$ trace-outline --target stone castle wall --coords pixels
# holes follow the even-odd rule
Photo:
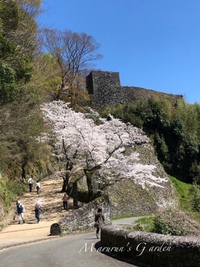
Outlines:
[[[130,102],[139,101],[146,101],[151,98],[157,99],[158,100],[163,98],[163,96],[168,99],[176,102],[179,99],[183,96],[179,95],[168,94],[138,87],[121,86],[120,81],[119,74],[118,72],[96,71],[92,71],[86,78],[86,85],[88,92],[92,99],[92,102],[97,106],[105,106],[117,104],[117,103],[122,104]]]

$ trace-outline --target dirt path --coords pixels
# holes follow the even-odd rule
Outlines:
[[[23,244],[51,238],[53,238],[49,236],[50,231],[50,227],[54,222],[58,222],[62,218],[73,212],[72,207],[72,199],[69,199],[69,210],[67,211],[63,209],[62,202],[63,193],[60,192],[62,184],[62,178],[57,178],[53,179],[41,181],[41,190],[40,195],[37,195],[36,188],[33,188],[33,192],[28,192],[28,185],[27,188],[27,192],[25,192],[23,196],[20,197],[20,201],[25,207],[25,212],[24,214],[26,223],[22,224],[18,224],[17,217],[16,215],[14,221],[13,216],[14,213],[10,212],[10,217],[6,220],[11,222],[0,232],[0,250],[5,248],[14,246],[19,244]],[[39,200],[42,202],[43,208],[41,216],[41,221],[38,225],[35,216],[34,207],[37,200]]]
[[[21,203],[25,206],[25,210],[26,210],[24,214],[25,216],[26,223],[30,224],[36,222],[34,208],[36,201],[39,200],[42,202],[43,208],[41,218],[42,221],[48,221],[46,222],[52,221],[59,220],[70,212],[63,209],[62,202],[63,193],[59,192],[61,191],[62,182],[62,178],[56,178],[58,179],[53,179],[49,180],[41,181],[41,190],[40,195],[37,195],[36,188],[33,188],[33,192],[26,192],[20,199]],[[70,199],[69,202],[70,208],[72,205],[72,199]]]
[[[32,193],[28,192],[28,185],[27,190],[24,194],[20,199],[21,203],[25,206],[25,217],[26,223],[22,224],[18,224],[17,217],[13,222],[12,217],[14,213],[10,212],[10,222],[0,233],[0,250],[20,245],[27,244],[40,241],[48,240],[54,238],[59,238],[59,236],[50,236],[50,228],[53,223],[57,222],[64,217],[67,216],[73,212],[72,205],[72,199],[69,199],[69,210],[64,210],[62,205],[62,201],[63,193],[60,193],[61,188],[62,184],[62,178],[56,178],[52,179],[41,181],[41,192],[38,197],[35,187]],[[37,200],[41,200],[43,205],[43,209],[41,217],[41,222],[37,224],[34,211],[34,207]],[[138,218],[129,218],[123,219],[117,221],[113,221],[113,224],[123,224],[133,225]]]

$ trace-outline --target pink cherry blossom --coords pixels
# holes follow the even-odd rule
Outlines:
[[[119,120],[111,116],[109,120],[100,117],[98,113],[88,108],[88,113],[76,112],[68,107],[67,104],[61,101],[54,101],[49,103],[44,104],[41,108],[43,112],[45,120],[51,124],[56,138],[55,145],[55,154],[63,164],[65,161],[67,152],[67,157],[73,164],[73,172],[81,172],[81,170],[88,170],[95,169],[96,165],[101,167],[97,170],[99,183],[104,183],[108,184],[114,182],[117,177],[121,179],[131,179],[136,183],[140,185],[144,188],[152,187],[164,187],[165,183],[168,182],[168,178],[157,175],[157,166],[150,164],[142,164],[140,160],[140,155],[135,148],[138,146],[143,146],[150,147],[150,140],[141,129],[137,128],[130,124],[126,124]],[[98,118],[98,124],[94,123]],[[65,152],[63,148],[63,143],[65,147]],[[127,152],[128,150],[132,152]]]

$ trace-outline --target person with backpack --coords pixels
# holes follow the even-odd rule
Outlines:
[[[37,200],[36,204],[35,205],[35,216],[37,220],[37,223],[39,223],[41,219],[40,218],[41,212],[42,214],[42,204],[40,200]]]
[[[25,222],[24,215],[25,209],[24,205],[18,200],[16,203],[16,207],[17,205],[16,209],[18,217],[18,224],[20,224],[20,217],[22,220],[24,224]]]
[[[102,207],[99,207],[96,213],[95,214],[95,222],[94,226],[96,227],[96,237],[99,238],[99,233],[102,228],[103,227],[105,222],[105,218],[102,212],[103,212]]]

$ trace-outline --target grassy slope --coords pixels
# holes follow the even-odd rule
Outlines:
[[[179,201],[180,207],[184,212],[192,218],[200,222],[200,214],[199,212],[195,212],[191,211],[190,204],[188,200],[189,196],[188,194],[189,190],[191,187],[191,185],[180,181],[177,179],[171,176],[169,177],[177,191],[180,197]]]

